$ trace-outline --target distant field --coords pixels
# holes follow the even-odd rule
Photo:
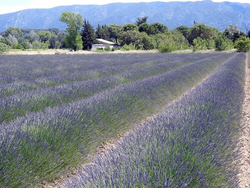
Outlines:
[[[239,129],[240,111],[244,97],[245,54],[228,53],[168,54],[145,54],[110,54],[46,55],[0,55],[0,187],[35,187],[43,181],[48,181],[65,174],[71,168],[89,162],[96,165],[85,165],[84,172],[77,180],[63,182],[66,187],[124,187],[229,187],[238,183],[236,177],[237,169],[232,165],[236,154],[234,150]],[[128,136],[104,157],[97,156],[93,158],[101,145],[120,134],[130,130],[148,118],[157,116],[143,125],[139,129]]]

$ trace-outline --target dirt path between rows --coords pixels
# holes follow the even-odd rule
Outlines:
[[[250,188],[250,68],[248,68],[248,54],[246,54],[246,68],[245,87],[245,98],[243,106],[243,130],[241,136],[239,145],[241,154],[240,159],[239,178],[240,182],[239,187],[242,188]]]
[[[114,138],[105,143],[102,144],[99,148],[98,152],[91,156],[90,158],[94,158],[97,155],[104,155],[106,151],[113,147],[116,147],[117,143],[119,143],[123,141],[124,137],[128,136],[130,134],[138,129],[147,122],[148,122],[155,118],[159,114],[163,111],[160,111],[159,113],[152,116],[146,118],[141,122],[136,125],[128,131],[122,134],[118,135]],[[58,188],[58,187],[62,188],[66,188],[63,183],[64,181],[69,180],[72,175],[75,176],[77,176],[79,170],[81,170],[83,165],[86,165],[90,163],[86,163],[76,168],[71,169],[67,174],[56,179],[51,182],[45,182],[39,185],[39,188]],[[179,97],[167,105],[165,108],[175,102],[179,100],[184,96],[187,95],[193,90],[200,84],[210,77],[211,74],[210,74],[206,77],[200,82],[187,91]],[[250,77],[249,79],[249,123],[250,121]],[[233,56],[228,59],[235,57]],[[227,58],[226,62],[228,60]]]

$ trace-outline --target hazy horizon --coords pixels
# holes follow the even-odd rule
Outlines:
[[[113,3],[129,3],[150,2],[159,1],[164,2],[180,2],[187,1],[191,2],[200,1],[204,1],[202,0],[138,0],[101,0],[103,1],[97,0],[85,0],[83,3],[82,0],[62,0],[58,1],[44,0],[43,1],[39,0],[11,0],[13,1],[5,0],[1,0],[0,3],[0,14],[4,14],[18,11],[26,9],[45,8],[50,8],[58,6],[69,5],[77,5],[75,4],[82,5],[91,5],[89,4],[96,5],[94,4],[99,5]],[[249,0],[211,0],[214,2],[221,2],[226,1],[231,2],[246,3],[250,3]]]

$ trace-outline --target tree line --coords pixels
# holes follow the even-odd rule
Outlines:
[[[52,28],[47,30],[21,30],[20,28],[10,27],[0,35],[0,51],[6,51],[10,49],[20,49],[24,50],[31,49],[56,49],[67,48],[73,50],[91,50],[93,44],[99,42],[95,39],[99,38],[115,42],[120,46],[121,50],[149,50],[156,49],[162,52],[171,52],[177,50],[193,49],[195,51],[199,50],[214,49],[218,51],[228,50],[236,48],[240,51],[250,51],[250,31],[247,33],[240,31],[237,26],[230,25],[222,32],[215,28],[206,25],[202,23],[194,23],[193,27],[180,26],[171,31],[168,27],[160,23],[147,23],[148,17],[138,17],[135,23],[128,23],[122,26],[117,24],[105,25],[98,25],[96,29],[91,25],[89,21],[83,19],[81,15],[70,12],[63,12],[60,21],[65,23],[67,27],[66,31],[60,31],[56,28]],[[110,48],[106,48],[105,49],[110,50]]]

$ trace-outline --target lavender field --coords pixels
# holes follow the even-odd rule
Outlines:
[[[0,56],[0,187],[36,187],[44,181],[50,181],[65,174],[71,168],[85,164],[79,171],[79,175],[63,181],[63,187],[233,187],[237,186],[237,169],[234,165],[238,154],[235,148],[240,128],[240,112],[244,96],[245,54],[235,54],[211,53],[209,54],[112,54],[76,55]],[[149,117],[155,117],[127,136],[113,148],[107,151],[106,155],[94,155],[102,144],[131,129]]]

